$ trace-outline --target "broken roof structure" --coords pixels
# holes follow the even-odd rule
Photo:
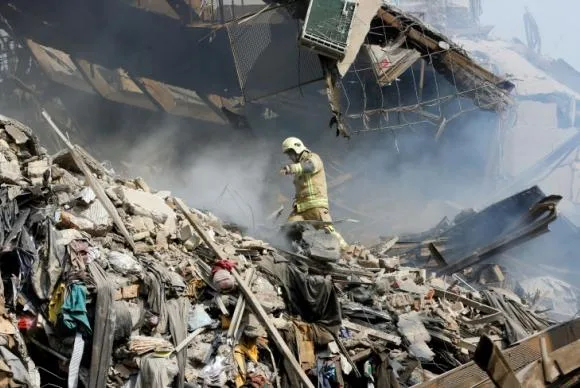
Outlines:
[[[240,228],[187,205],[167,191],[155,191],[143,178],[124,179],[69,140],[57,124],[72,126],[91,106],[67,121],[67,107],[98,99],[96,115],[117,118],[108,112],[134,110],[130,125],[138,133],[150,114],[160,113],[199,121],[209,126],[249,128],[246,118],[255,106],[288,117],[307,105],[304,115],[328,116],[327,101],[340,134],[403,128],[432,130],[433,138],[440,138],[449,123],[472,112],[504,112],[511,103],[515,80],[506,80],[475,61],[461,47],[427,24],[418,10],[430,12],[443,2],[400,1],[417,8],[411,13],[376,1],[339,3],[320,0],[279,4],[153,0],[92,2],[17,0],[0,3],[4,26],[2,80],[21,106],[45,105],[61,115],[54,121],[43,108],[39,114],[66,149],[51,156],[40,144],[34,131],[16,121],[0,116],[0,270],[0,383],[4,386],[54,384],[94,387],[277,386],[400,386],[447,387],[471,385],[558,386],[575,383],[580,372],[577,288],[544,275],[521,280],[502,260],[519,249],[531,249],[560,221],[557,210],[561,198],[533,186],[478,211],[466,211],[419,235],[390,237],[369,248],[355,244],[342,256],[334,239],[306,223],[292,226],[288,246],[276,247],[246,235]],[[453,0],[429,16],[443,25],[448,14],[477,19],[478,1]],[[542,82],[531,82],[522,98],[541,99],[552,90]],[[357,173],[332,168],[331,191]],[[546,158],[550,165],[571,154],[567,142]],[[288,98],[284,91],[303,87],[307,95],[301,100]],[[375,203],[366,204],[375,217],[386,216]],[[473,45],[477,60],[489,48],[466,42]],[[524,73],[530,81],[540,81],[532,67]],[[574,90],[557,89],[575,101]],[[575,123],[575,115],[565,110],[564,118]],[[332,203],[348,208],[336,195]],[[578,230],[570,229],[567,238],[577,237]],[[574,260],[577,249],[565,253]]]
[[[282,3],[277,5],[233,1],[229,4],[174,3],[163,0],[152,2],[123,2],[119,0],[104,3],[104,13],[88,6],[80,10],[75,2],[64,3],[9,1],[0,6],[7,45],[2,46],[10,68],[4,68],[3,81],[16,83],[16,88],[39,97],[38,85],[42,79],[115,103],[125,104],[142,110],[180,116],[215,125],[249,126],[244,118],[252,112],[250,105],[254,103],[267,108],[269,98],[276,107],[274,95],[325,79],[326,72],[333,74],[327,81],[331,97],[331,108],[337,123],[342,124],[345,117],[352,121],[341,126],[344,135],[347,127],[371,129],[370,121],[375,120],[377,128],[401,125],[400,119],[389,113],[418,114],[417,119],[408,119],[407,123],[434,123],[438,126],[472,108],[465,106],[444,112],[452,102],[471,98],[476,109],[502,110],[509,101],[510,84],[477,65],[459,47],[412,15],[380,2],[353,4],[349,22],[335,24],[332,9],[323,1]],[[343,29],[342,49],[331,54],[321,48],[332,46],[333,37],[326,43],[315,37],[317,27],[319,36]],[[358,87],[369,82],[376,85],[366,89],[360,97]],[[59,104],[64,113],[71,102],[61,98]],[[340,57],[337,75],[333,73],[336,65],[324,61],[336,59]],[[43,86],[45,100],[49,98],[52,89]],[[118,39],[102,35],[104,30],[112,32]],[[198,58],[220,58],[219,64]],[[30,58],[34,61],[32,69],[24,66]],[[301,44],[297,45],[294,38],[301,33]],[[359,85],[351,84],[353,77],[360,78]],[[301,28],[295,19],[303,19],[305,24]],[[68,18],[69,12],[79,15],[74,19]],[[275,113],[282,116],[290,114],[283,110]]]

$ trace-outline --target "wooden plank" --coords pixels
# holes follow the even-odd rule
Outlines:
[[[558,349],[550,354],[550,358],[555,362],[558,368],[564,376],[574,371],[580,367],[580,340],[577,340],[565,346]]]
[[[42,108],[42,115],[49,124],[69,149],[75,163],[83,173],[89,185],[92,189],[99,200],[113,220],[118,229],[134,252],[136,249],[135,243],[126,228],[115,207],[96,178],[94,177],[82,158],[80,157],[76,148],[59,129],[45,110]]]
[[[384,255],[392,248],[398,243],[400,237],[396,236],[392,238],[382,246],[381,255]]]
[[[366,349],[355,355],[351,357],[352,361],[356,363],[365,359],[371,356],[372,352],[372,349]]]
[[[229,342],[233,345],[235,337],[235,333],[237,332],[243,316],[246,305],[243,295],[239,295],[232,318],[230,326],[227,333],[227,338]],[[245,281],[250,288],[254,277],[255,269],[251,268],[245,273]]]
[[[197,336],[202,333],[205,329],[205,327],[201,327],[203,328],[199,328],[194,331],[187,337],[175,347],[175,353],[178,353],[185,347]]]
[[[502,312],[492,307],[464,297],[460,295],[441,289],[434,287],[435,295],[437,297],[453,301],[459,301],[466,305],[470,306],[480,311],[485,313],[494,315]]]
[[[307,388],[314,388],[314,386],[303,370],[284,340],[274,325],[271,321],[251,290],[244,282],[238,271],[233,268],[231,272],[247,302],[250,306],[262,324],[264,325],[282,354],[289,360],[292,367]],[[175,198],[175,202],[177,206],[183,213],[194,229],[202,239],[214,253],[218,259],[226,261],[227,257],[222,249],[210,239],[204,229],[199,226],[195,217],[181,199]]]
[[[467,69],[474,75],[495,85],[499,85],[503,80],[474,62],[464,55],[452,49],[445,52],[445,59],[453,62],[459,66]],[[430,51],[434,52],[438,52],[442,50],[439,46],[439,43],[413,27],[408,30],[408,36],[413,40],[425,47]],[[397,17],[397,16],[381,8],[378,12],[378,16],[388,24],[394,27],[407,30],[401,21]]]
[[[382,332],[375,329],[366,327],[349,321],[347,320],[343,320],[342,325],[347,329],[366,334],[370,337],[377,338],[394,344],[398,346],[401,344],[401,337],[394,335]]]
[[[515,373],[512,369],[506,357],[488,336],[482,336],[474,354],[474,360],[478,366],[484,370],[495,384],[500,387],[508,387],[519,388],[521,385]]]

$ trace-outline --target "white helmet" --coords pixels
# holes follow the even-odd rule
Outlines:
[[[293,150],[297,155],[299,155],[304,151],[308,149],[306,148],[301,140],[295,137],[289,137],[283,141],[282,145],[282,149],[283,153],[285,153],[289,150]]]

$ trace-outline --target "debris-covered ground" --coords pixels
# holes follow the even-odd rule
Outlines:
[[[526,294],[496,265],[479,264],[484,256],[541,232],[555,217],[556,196],[545,197],[536,187],[476,214],[463,214],[420,236],[392,238],[373,248],[354,246],[347,255],[337,256],[320,235],[307,227],[300,230],[292,250],[279,249],[240,233],[210,214],[189,208],[167,191],[155,191],[141,179],[120,179],[77,146],[51,156],[41,147],[30,129],[6,117],[0,121],[0,267],[3,296],[0,302],[0,386],[168,387],[207,386],[295,387],[301,385],[329,387],[399,387],[425,383],[476,358],[483,367],[503,359],[497,349],[507,348],[555,324],[526,302]],[[553,382],[577,369],[579,362],[562,363],[563,351],[578,342],[578,328],[574,326],[565,341],[550,341],[545,358],[535,354],[529,361],[507,364],[506,375],[538,362],[555,368],[542,381]],[[520,218],[499,221],[501,225],[485,236],[477,230],[479,224],[498,217],[493,210],[508,206],[524,208]],[[496,352],[486,358],[483,342]],[[488,377],[479,370],[481,382]]]

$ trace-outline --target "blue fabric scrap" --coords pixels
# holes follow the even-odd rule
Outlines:
[[[89,335],[92,331],[88,319],[86,305],[86,301],[87,291],[86,286],[82,283],[72,283],[69,287],[66,298],[61,308],[63,323],[70,330],[80,329],[79,325],[85,329]]]

